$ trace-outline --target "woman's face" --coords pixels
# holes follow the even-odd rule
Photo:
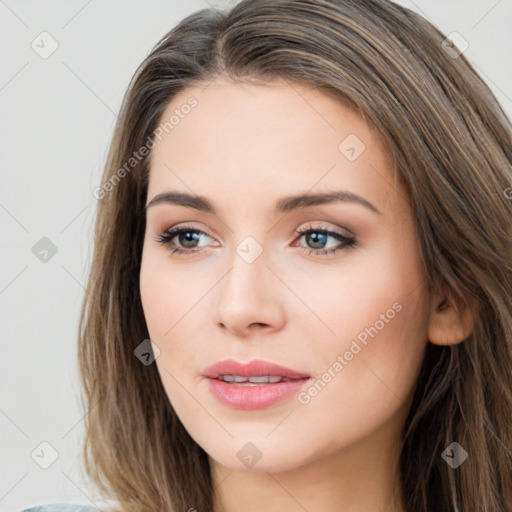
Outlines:
[[[391,158],[364,120],[332,97],[306,87],[278,82],[267,85],[244,85],[215,81],[207,87],[189,87],[173,99],[161,121],[170,121],[158,134],[152,155],[147,202],[147,220],[140,279],[142,303],[151,341],[158,347],[156,364],[169,400],[189,434],[217,462],[234,470],[279,471],[296,468],[328,456],[368,453],[387,453],[395,447],[427,343],[428,303],[426,283],[407,194],[395,175]],[[284,377],[279,369],[260,368],[207,370],[212,364],[229,359],[243,364],[261,359],[293,370],[303,379],[273,383],[221,382],[214,374]],[[193,197],[180,204],[165,196],[159,194],[185,194]],[[210,204],[209,209],[194,202],[198,196]],[[165,231],[185,227],[180,235]]]

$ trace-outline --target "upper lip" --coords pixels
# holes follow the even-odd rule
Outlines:
[[[227,359],[215,363],[204,370],[202,374],[205,377],[215,379],[222,375],[232,375],[248,377],[255,376],[278,376],[290,379],[301,379],[308,378],[311,376],[303,372],[296,371],[286,367],[264,360],[253,360],[245,364],[232,359]]]

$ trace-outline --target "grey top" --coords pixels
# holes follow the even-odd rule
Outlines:
[[[53,504],[40,505],[33,507],[24,509],[19,512],[98,512],[100,509],[83,505],[76,504],[58,503]]]

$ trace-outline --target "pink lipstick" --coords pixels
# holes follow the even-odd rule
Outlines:
[[[262,360],[254,360],[245,365],[232,359],[217,362],[203,371],[202,375],[208,379],[210,392],[223,404],[239,409],[252,410],[265,408],[283,400],[296,393],[310,380],[311,376],[307,373],[296,371],[286,367]]]

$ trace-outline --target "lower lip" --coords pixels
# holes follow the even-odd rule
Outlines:
[[[287,398],[300,390],[310,379],[308,378],[270,384],[264,384],[251,386],[247,385],[240,385],[228,383],[217,379],[208,378],[209,388],[212,394],[222,403],[237,409],[253,410],[267,408]]]

